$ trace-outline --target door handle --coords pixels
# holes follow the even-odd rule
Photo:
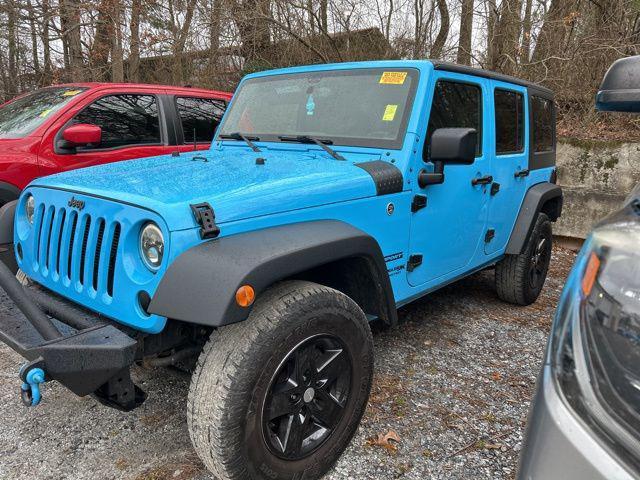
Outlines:
[[[528,169],[525,169],[514,172],[514,176],[516,178],[522,178],[526,177],[530,174],[530,170]]]
[[[471,182],[472,186],[482,185],[486,185],[492,183],[494,178],[490,175],[486,175],[488,176],[474,178]]]

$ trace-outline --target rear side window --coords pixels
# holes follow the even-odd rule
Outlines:
[[[524,151],[524,96],[520,93],[513,91],[496,89],[494,93],[495,118],[496,134],[496,154],[501,154],[518,153]]]
[[[94,147],[99,149],[120,147],[143,144],[161,144],[161,139],[158,107],[156,97],[151,95],[120,94],[102,97],[87,107],[74,118],[73,123],[87,123],[100,126],[102,130],[102,140],[100,144]]]
[[[193,141],[195,136],[196,142],[210,142],[213,138],[215,132],[222,118],[226,105],[225,101],[212,99],[184,97],[177,97],[176,102],[177,108],[181,123],[184,136],[184,143],[188,143]]]
[[[533,121],[533,144],[534,152],[544,152],[553,151],[554,147],[554,142],[553,137],[554,133],[553,116],[553,104],[551,100],[536,96],[531,96],[531,102]]]
[[[479,86],[465,83],[439,80],[436,84],[430,115],[427,133],[427,142],[429,142],[432,134],[437,128],[474,128],[478,133],[478,141],[476,155],[480,155],[482,151],[482,109],[481,90]]]

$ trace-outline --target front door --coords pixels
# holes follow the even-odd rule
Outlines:
[[[477,155],[473,165],[447,165],[444,169],[444,183],[420,189],[415,180],[415,194],[426,196],[426,207],[415,212],[412,217],[410,245],[410,255],[422,255],[422,263],[412,270],[408,266],[408,282],[414,286],[429,283],[428,288],[471,269],[481,261],[487,216],[487,203],[491,183],[476,183],[473,179],[486,179],[490,174],[490,157],[485,153],[488,133],[484,127],[490,117],[485,107],[488,81],[475,77],[448,72],[435,71],[434,84],[426,135],[426,148],[432,134],[437,128],[474,127],[478,133]],[[416,175],[421,168],[432,168],[432,163],[424,163],[414,170]]]
[[[528,168],[528,128],[527,93],[526,88],[500,82],[492,81],[491,106],[494,112],[494,134],[490,154],[492,165],[492,175],[498,187],[494,187],[489,203],[488,229],[492,230],[491,239],[485,245],[485,254],[490,255],[505,248],[512,231],[526,191]]]

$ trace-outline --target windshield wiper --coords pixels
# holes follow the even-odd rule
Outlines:
[[[253,136],[249,136],[239,132],[234,132],[232,133],[219,135],[220,138],[227,139],[231,139],[240,141],[244,141],[254,152],[261,152],[260,148],[255,145],[252,141],[259,141],[259,137]]]
[[[345,158],[327,145],[333,144],[333,141],[329,139],[319,139],[311,136],[305,135],[299,135],[297,136],[279,136],[278,138],[282,141],[294,142],[303,143],[313,143],[319,146],[336,160],[345,160]]]

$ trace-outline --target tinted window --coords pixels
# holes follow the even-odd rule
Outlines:
[[[53,116],[78,95],[84,92],[87,88],[70,86],[68,87],[56,87],[43,89],[23,96],[0,107],[0,138],[21,138],[31,133],[48,119]]]
[[[496,153],[500,154],[520,152],[524,151],[524,98],[522,94],[517,92],[504,90],[495,90],[494,95],[496,134]]]
[[[427,135],[427,141],[429,141],[434,131],[439,128],[475,128],[478,133],[477,156],[482,152],[482,110],[481,91],[480,86],[463,83],[447,81],[438,81],[436,85],[429,120]]]
[[[177,97],[176,103],[182,126],[185,143],[193,142],[195,133],[195,138],[197,142],[210,142],[221,119],[225,109],[225,102],[220,100],[196,98],[184,97]]]
[[[102,142],[93,148],[109,148],[140,144],[160,144],[161,140],[157,102],[155,96],[147,95],[122,94],[103,97],[90,105],[75,117],[73,123],[87,123],[97,125],[102,128]]]
[[[554,147],[553,134],[554,136],[553,113],[553,105],[551,101],[537,96],[532,96],[533,130],[533,143],[535,152],[552,151]]]

